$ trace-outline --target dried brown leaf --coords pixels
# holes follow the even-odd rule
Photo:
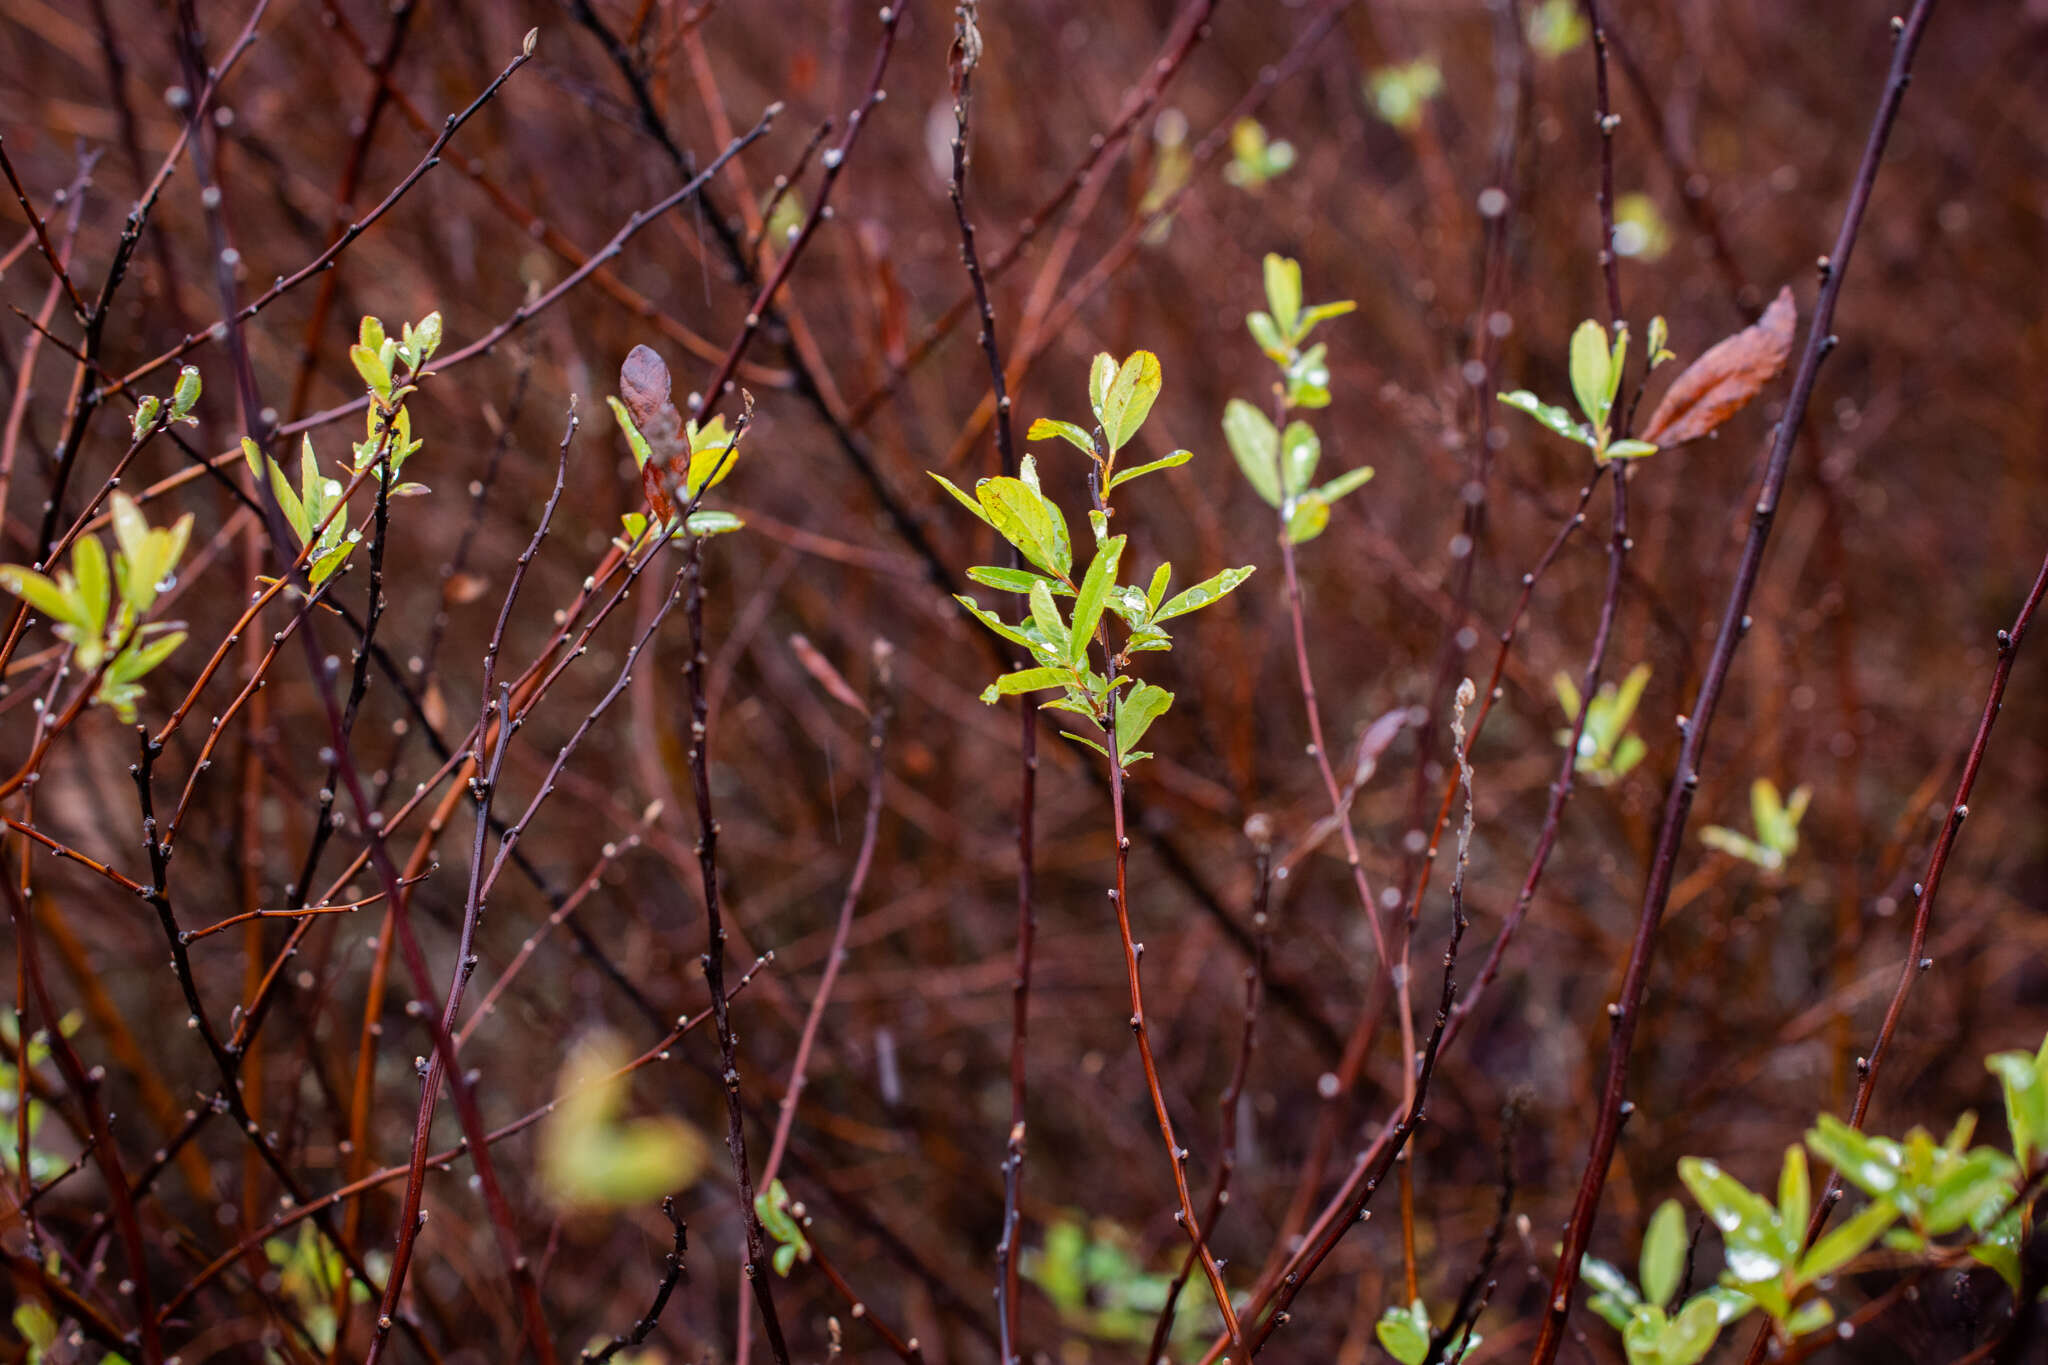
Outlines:
[[[649,346],[636,345],[623,363],[620,374],[620,397],[634,423],[659,459],[668,459],[681,450],[682,418],[671,400],[671,377],[665,361]]]
[[[1789,285],[1782,289],[1757,323],[1717,343],[1688,367],[1666,391],[1640,438],[1662,448],[1681,444],[1710,434],[1745,405],[1782,370],[1790,353],[1796,325],[1796,305]]]
[[[802,666],[833,697],[862,715],[868,714],[869,708],[842,675],[804,635],[797,633],[789,636],[789,643]]]
[[[449,605],[466,605],[479,599],[488,586],[487,580],[480,575],[465,572],[452,575],[443,585],[444,602]]]

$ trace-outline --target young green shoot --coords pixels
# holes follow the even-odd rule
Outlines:
[[[1751,783],[1751,806],[1756,835],[1751,837],[1724,826],[1708,825],[1700,831],[1701,841],[1712,848],[1748,862],[1768,872],[1780,872],[1799,845],[1798,828],[1811,800],[1811,788],[1802,784],[1785,799],[1774,782],[1762,777]]]

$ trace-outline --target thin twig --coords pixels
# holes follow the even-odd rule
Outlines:
[[[1934,9],[1934,0],[1917,0],[1909,16],[1896,27],[1892,63],[1831,255],[1824,260],[1823,278],[1801,358],[1782,417],[1777,425],[1742,555],[1695,705],[1684,724],[1681,751],[1668,795],[1619,999],[1608,1010],[1613,1025],[1601,1102],[1571,1221],[1567,1226],[1540,1337],[1532,1356],[1532,1365],[1550,1365],[1562,1343],[1583,1256],[1589,1241],[1622,1122],[1629,1058],[1656,941],[1696,789],[1706,738],[1735,654],[1751,622],[1748,610],[1795,446],[1822,363],[1836,343],[1831,328],[1843,280],[1924,31]]]

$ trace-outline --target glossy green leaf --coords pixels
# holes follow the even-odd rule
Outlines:
[[[1807,1146],[1815,1155],[1835,1168],[1847,1182],[1874,1198],[1889,1196],[1899,1188],[1899,1171],[1870,1137],[1831,1115],[1820,1114],[1816,1127],[1805,1135]]]
[[[1596,429],[1604,428],[1609,410],[1609,396],[1612,365],[1608,338],[1605,328],[1590,319],[1578,325],[1570,341],[1569,369],[1571,385],[1580,408],[1589,423]]]
[[[83,613],[82,630],[94,639],[104,636],[111,606],[112,589],[107,557],[103,546],[95,536],[83,535],[73,544],[71,559],[75,585],[71,596]]]
[[[1327,528],[1330,515],[1328,503],[1317,493],[1305,493],[1295,500],[1288,517],[1286,530],[1290,543],[1301,544],[1313,540]]]
[[[1729,828],[1716,825],[1707,825],[1700,830],[1700,839],[1703,844],[1734,857],[1747,861],[1767,871],[1776,871],[1784,865],[1783,855]]]
[[[1322,322],[1354,312],[1357,306],[1354,300],[1339,300],[1311,306],[1302,311],[1298,332],[1304,336],[1315,326]]]
[[[1167,456],[1145,464],[1119,471],[1111,477],[1107,490],[1112,491],[1129,481],[1147,474],[1184,465],[1193,459],[1192,453],[1186,450],[1176,450]]]
[[[1778,787],[1766,777],[1753,780],[1750,791],[1753,823],[1759,842],[1782,853],[1788,833],[1783,803]]]
[[[2022,1293],[2024,1281],[2020,1256],[2023,1240],[2028,1230],[2027,1221],[2020,1210],[2015,1209],[1981,1234],[1969,1250],[1974,1259],[1991,1268],[2004,1279],[2015,1295]]]
[[[302,546],[311,541],[313,528],[307,517],[303,502],[276,461],[268,461],[268,469],[270,486],[287,523],[296,534]]]
[[[2004,1153],[1985,1146],[1955,1159],[1926,1192],[1926,1201],[1919,1218],[1929,1232],[1940,1236],[1964,1227],[1979,1228],[1996,1217],[2011,1200],[2015,1190],[2016,1165]]]
[[[1719,1324],[1725,1326],[1744,1317],[1757,1307],[1755,1300],[1741,1291],[1729,1286],[1714,1286],[1695,1297],[1708,1300],[1714,1303]]]
[[[1044,513],[1051,523],[1054,555],[1062,576],[1072,567],[1071,543],[1066,522],[1059,508],[1043,493],[1035,456],[1027,455],[1020,460],[1018,477],[1022,483],[1041,499]],[[1099,530],[1096,536],[1098,542],[1103,536]]]
[[[110,500],[110,518],[119,552],[132,565],[140,566],[148,560],[150,529],[136,502],[124,493],[116,492]]]
[[[1569,440],[1585,444],[1591,444],[1591,437],[1585,428],[1573,419],[1569,411],[1561,406],[1545,403],[1529,390],[1516,391],[1498,394],[1498,401],[1509,407],[1528,414],[1553,432]]]
[[[1704,1297],[1696,1297],[1668,1322],[1661,1338],[1658,1365],[1696,1365],[1712,1348],[1719,1334],[1721,1326],[1714,1302]]]
[[[1281,434],[1280,462],[1284,492],[1291,496],[1301,494],[1309,488],[1321,455],[1320,439],[1307,423],[1298,420],[1289,423]]]
[[[1832,1307],[1825,1299],[1815,1298],[1798,1307],[1785,1322],[1786,1330],[1795,1338],[1823,1329],[1835,1321]]]
[[[1108,427],[1104,415],[1104,408],[1110,388],[1120,370],[1114,358],[1106,352],[1097,354],[1091,363],[1089,379],[1089,393],[1091,410],[1095,415],[1099,424]]]
[[[188,638],[185,631],[174,631],[158,636],[146,643],[134,646],[121,654],[108,669],[108,679],[116,683],[133,682],[145,676],[171,655]]]
[[[2014,1155],[2022,1168],[2030,1168],[2034,1155],[2048,1138],[2048,1074],[2048,1065],[2048,1043],[2042,1053],[2033,1055],[2018,1051],[1997,1053],[1985,1059],[1987,1067],[2001,1082]]]
[[[0,565],[0,587],[13,594],[55,623],[72,625],[90,633],[89,615],[51,578],[20,565]]]
[[[1069,631],[1059,612],[1048,587],[1042,582],[1033,586],[1029,594],[1032,624],[1050,647],[1057,662],[1073,658]],[[1081,647],[1085,655],[1086,642],[1084,638]]]
[[[171,415],[173,420],[188,419],[202,392],[201,374],[197,366],[185,365],[181,369],[175,384],[171,404]]]
[[[1657,453],[1659,447],[1652,443],[1635,439],[1625,439],[1610,442],[1604,452],[1608,458],[1629,459],[1646,457]]]
[[[943,487],[959,502],[987,524],[994,526],[993,521],[977,499],[966,493],[945,477],[935,472],[927,471],[930,477]]]
[[[1140,683],[1118,703],[1116,714],[1116,742],[1118,751],[1127,763],[1137,759],[1133,751],[1153,722],[1170,708],[1174,698],[1172,693],[1152,683]]]
[[[967,575],[972,581],[1001,590],[1028,595],[1034,583],[1045,582],[1055,595],[1072,595],[1073,590],[1065,585],[1028,571],[999,566],[972,566],[967,571]]]
[[[1093,458],[1096,454],[1091,435],[1087,430],[1073,423],[1049,418],[1039,418],[1032,423],[1025,436],[1028,441],[1038,441],[1056,438],[1063,439]]]
[[[1297,336],[1302,297],[1301,271],[1297,261],[1270,252],[1264,257],[1263,268],[1265,290],[1271,315],[1283,336]]]
[[[1808,1221],[1811,1203],[1811,1180],[1804,1149],[1796,1145],[1787,1146],[1782,1163],[1779,1187],[1778,1215],[1782,1225],[1789,1229],[1804,1229]]]
[[[721,510],[700,510],[690,514],[686,520],[685,527],[688,533],[702,537],[732,533],[744,528],[745,523],[738,515]]]
[[[1680,1177],[1722,1236],[1729,1273],[1736,1282],[1747,1285],[1774,1279],[1797,1252],[1797,1241],[1803,1237],[1803,1227],[1790,1235],[1794,1244],[1788,1248],[1786,1230],[1779,1224],[1776,1210],[1711,1161],[1687,1156],[1679,1162]]]
[[[1612,343],[1607,384],[1604,399],[1604,410],[1611,413],[1625,372],[1630,336],[1627,324],[1623,322],[1617,324]]]
[[[989,629],[1003,638],[1037,653],[1041,652],[1041,643],[1022,631],[1004,622],[993,613],[982,608],[974,599],[960,595],[954,595],[956,600]]]
[[[1106,758],[1111,757],[1108,750],[1101,743],[1069,730],[1058,730],[1063,737],[1092,749]],[[1080,707],[1069,707],[1063,709],[1071,709],[1080,710]],[[1126,756],[1127,761],[1134,756]]]
[[[1223,419],[1223,429],[1226,440],[1242,472],[1261,498],[1276,509],[1282,502],[1282,492],[1278,462],[1279,434],[1272,422],[1257,408],[1243,399],[1233,398],[1227,403]]]
[[[623,403],[617,398],[608,396],[606,400],[618,426],[627,440],[638,467],[645,468],[654,457],[649,443],[633,421]]]
[[[1118,451],[1132,439],[1145,421],[1162,387],[1162,372],[1157,356],[1149,351],[1139,350],[1128,357],[1119,368],[1104,397],[1100,414],[1105,438],[1112,453]]]
[[[1377,1339],[1385,1350],[1403,1365],[1422,1365],[1428,1353],[1429,1335],[1425,1329],[1416,1325],[1408,1313],[1398,1307],[1389,1307],[1375,1327]]]
[[[1272,316],[1265,311],[1256,311],[1247,315],[1247,327],[1255,342],[1267,356],[1277,362],[1284,361],[1290,350],[1290,343],[1283,338]]]
[[[1094,639],[1109,591],[1116,585],[1119,562],[1127,538],[1116,535],[1103,542],[1093,558],[1079,588],[1073,612],[1070,660],[1079,665],[1085,658],[1089,644]]]
[[[1801,1283],[1812,1283],[1834,1273],[1870,1247],[1898,1219],[1898,1211],[1889,1200],[1879,1200],[1867,1205],[1850,1218],[1835,1225],[1816,1241],[1799,1262],[1797,1278]]]
[[[1154,623],[1162,622],[1205,608],[1229,593],[1251,576],[1254,566],[1244,566],[1226,570],[1187,589],[1176,595],[1156,610],[1153,616]]]
[[[1666,1199],[1651,1217],[1643,1242],[1640,1261],[1640,1273],[1643,1295],[1651,1303],[1661,1308],[1668,1304],[1676,1291],[1683,1271],[1687,1248],[1687,1237],[1684,1212],[1677,1200]]]
[[[1370,481],[1376,472],[1372,466],[1360,466],[1349,470],[1324,484],[1315,491],[1326,503],[1333,503]]]
[[[1018,478],[1004,476],[982,480],[977,484],[976,495],[989,523],[1027,559],[1049,573],[1064,576],[1071,568],[1071,551],[1063,517],[1047,497]]]
[[[357,345],[350,349],[350,359],[366,386],[377,395],[388,402],[391,396],[392,380],[389,370],[379,351],[362,345]]]
[[[1005,674],[979,694],[983,702],[993,704],[1002,697],[1046,688],[1067,686],[1075,680],[1071,669],[1062,667],[1038,667],[1015,671]]]
[[[1155,571],[1145,592],[1145,599],[1150,610],[1155,613],[1161,602],[1171,577],[1171,561],[1161,563]]]
[[[1327,406],[1330,400],[1327,386],[1330,378],[1327,360],[1327,345],[1319,343],[1307,348],[1288,362],[1282,369],[1287,382],[1286,401],[1288,407],[1319,408]]]
[[[1580,1276],[1582,1281],[1597,1292],[1613,1297],[1631,1310],[1642,1301],[1635,1287],[1621,1270],[1611,1263],[1588,1254],[1581,1258]]]

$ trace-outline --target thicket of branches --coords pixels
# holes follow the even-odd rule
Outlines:
[[[0,16],[0,382],[0,874],[7,910],[0,1244],[15,1360],[1240,1360],[1682,1360],[1718,1310],[1716,1359],[2037,1360],[2048,1259],[2032,1234],[2048,1121],[2039,894],[2045,722],[2027,628],[2048,578],[2040,437],[2041,20],[2004,4],[1607,6],[1579,0],[1036,3],[86,4],[14,0]]]

